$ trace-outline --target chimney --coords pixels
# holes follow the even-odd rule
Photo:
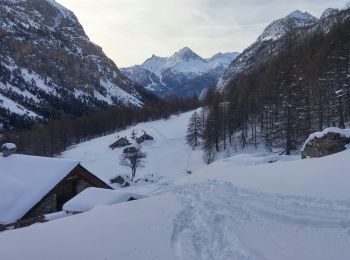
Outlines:
[[[6,143],[2,145],[2,149],[3,157],[7,157],[11,155],[12,154],[16,153],[17,148],[15,144],[11,143]]]

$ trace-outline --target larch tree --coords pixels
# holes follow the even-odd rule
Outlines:
[[[200,116],[197,111],[195,111],[190,118],[188,123],[186,139],[187,143],[194,149],[196,147],[200,144],[201,122],[201,120]]]

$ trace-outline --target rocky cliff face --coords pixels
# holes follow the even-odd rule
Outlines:
[[[68,114],[77,115],[96,110],[112,105],[129,106],[142,106],[142,95],[139,91],[140,86],[129,80],[121,73],[117,67],[103,52],[101,48],[90,41],[74,14],[53,0],[0,0],[0,117],[8,125],[8,118],[14,115],[28,119],[33,118],[44,120],[62,111]]]

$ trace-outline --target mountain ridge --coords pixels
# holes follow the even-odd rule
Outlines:
[[[173,94],[180,96],[186,96],[194,94],[192,93],[200,94],[202,90],[210,86],[216,85],[217,80],[229,65],[239,54],[235,52],[229,53],[218,53],[207,59],[203,58],[187,47],[184,47],[169,57],[161,57],[153,55],[140,65],[135,65],[131,67],[123,68],[121,70],[128,78],[144,86],[150,91],[160,96],[163,96]]]
[[[28,121],[46,120],[53,117],[57,117],[62,111],[68,115],[79,116],[85,113],[96,111],[111,106],[134,106],[141,107],[143,103],[143,91],[139,85],[126,78],[120,71],[113,61],[106,56],[101,47],[91,42],[74,13],[53,0],[1,0],[0,13],[0,40],[1,44],[0,53],[0,68],[1,72],[0,79],[0,120],[4,121],[6,125],[10,125],[11,118],[15,117],[17,121],[22,119]]]
[[[249,72],[253,68],[261,64],[272,56],[276,54],[282,38],[288,33],[288,22],[291,21],[292,25],[295,29],[300,31],[307,30],[320,24],[330,17],[335,15],[338,11],[337,9],[330,9],[325,10],[319,19],[308,13],[297,10],[285,16],[270,23],[264,30],[257,40],[244,50],[223,74],[216,86],[218,90],[222,91],[233,80],[241,73]]]

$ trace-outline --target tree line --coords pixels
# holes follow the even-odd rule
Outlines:
[[[208,91],[204,102],[205,106],[202,112],[198,113],[198,122],[194,125],[194,118],[190,119],[187,140],[193,146],[199,144],[205,152],[206,161],[210,163],[218,152],[224,151],[238,145],[243,149],[249,146],[257,147],[263,145],[270,151],[275,150],[288,155],[298,150],[310,133],[322,130],[327,127],[333,127],[345,128],[346,122],[350,122],[350,26],[349,9],[341,11],[335,18],[326,33],[322,28],[304,34],[297,30],[292,22],[288,22],[288,33],[284,38],[277,54],[262,65],[252,71],[240,75],[232,81],[223,93],[218,93],[213,87]],[[197,135],[193,129],[200,124],[200,128]],[[196,136],[200,137],[198,143],[192,141]]]
[[[156,99],[151,102],[145,103],[143,108],[133,107],[110,107],[102,111],[86,114],[79,117],[73,117],[63,113],[56,119],[49,120],[47,123],[36,123],[30,129],[18,130],[3,129],[3,142],[11,142],[16,144],[20,153],[35,155],[50,156],[56,155],[73,145],[98,137],[113,133],[140,122],[151,121],[161,119],[167,119],[172,115],[192,110],[200,105],[198,99],[194,96],[183,99],[172,96],[164,99],[165,100]]]

